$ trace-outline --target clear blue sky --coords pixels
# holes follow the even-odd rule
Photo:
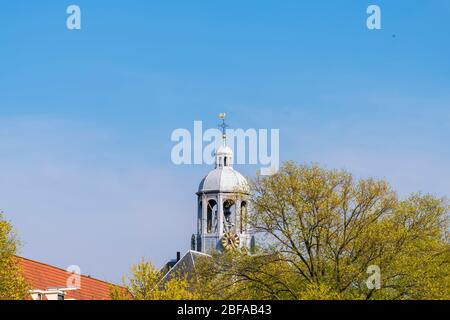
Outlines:
[[[26,1],[1,2],[0,11],[0,206],[15,226],[23,242],[21,255],[63,267],[78,263],[83,273],[117,282],[131,264],[144,257],[160,265],[180,251],[188,250],[191,235],[195,230],[195,194],[199,181],[210,168],[206,166],[174,166],[170,160],[170,133],[177,128],[192,128],[193,120],[202,120],[211,127],[217,126],[217,113],[227,111],[231,127],[239,128],[280,128],[282,160],[319,163],[329,168],[344,168],[362,177],[371,176],[388,179],[402,196],[415,191],[430,192],[439,196],[449,195],[450,185],[450,2],[446,0],[388,1],[333,0],[305,1],[291,0],[199,1]],[[66,30],[66,7],[74,2],[82,9],[82,31]],[[366,27],[366,7],[377,3],[382,9],[382,31],[369,31]],[[239,170],[248,176],[254,175],[255,167],[239,166]]]

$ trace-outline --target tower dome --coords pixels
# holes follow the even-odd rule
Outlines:
[[[202,180],[199,186],[198,192],[200,193],[207,192],[223,192],[227,193],[234,192],[241,192],[248,193],[248,184],[246,178],[233,168],[233,152],[230,147],[223,145],[217,149],[216,156],[215,169],[209,172]]]
[[[198,193],[219,192],[224,192],[228,193],[235,192],[241,192],[248,193],[248,184],[246,178],[244,177],[238,172],[231,167],[226,167],[222,168],[217,168],[209,172],[205,178],[203,178],[199,186]]]

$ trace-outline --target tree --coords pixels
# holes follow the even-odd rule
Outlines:
[[[298,165],[288,161],[277,174],[270,176],[259,176],[251,182],[250,218],[253,230],[265,240],[254,256],[242,251],[213,255],[213,259],[205,260],[203,269],[197,277],[202,294],[208,297],[231,299],[247,298],[264,299],[450,299],[450,243],[448,235],[449,207],[445,199],[438,199],[430,195],[415,194],[401,201],[386,182],[372,179],[355,180],[348,172],[323,169],[317,166]],[[367,285],[368,269],[373,266],[380,270],[380,288]]]
[[[191,289],[187,278],[182,276],[174,277],[167,281],[162,281],[164,274],[151,263],[142,259],[139,263],[132,265],[131,270],[129,275],[123,279],[123,287],[115,287],[111,288],[111,297],[115,300],[188,300],[198,298]]]
[[[11,225],[9,222],[4,220],[2,214],[0,214],[0,300],[15,300],[26,299],[29,295],[28,291],[29,287],[22,275],[21,270],[15,258],[15,256],[19,243]]]

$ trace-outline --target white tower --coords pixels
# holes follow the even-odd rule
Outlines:
[[[201,182],[197,193],[198,199],[197,234],[192,237],[192,249],[206,253],[214,250],[233,249],[239,247],[250,247],[251,237],[248,225],[248,216],[247,212],[248,204],[248,184],[246,180],[240,173],[233,169],[233,151],[226,144],[226,137],[225,132],[226,126],[224,120],[226,114],[221,114],[220,117],[223,121],[221,126],[223,133],[223,145],[216,150],[216,154],[215,169],[209,172]]]

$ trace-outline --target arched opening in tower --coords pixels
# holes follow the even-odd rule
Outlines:
[[[224,231],[227,232],[231,231],[235,232],[236,214],[236,206],[234,201],[230,199],[226,199],[223,204],[224,224]]]
[[[215,200],[210,200],[208,201],[207,214],[207,233],[212,233],[213,231],[213,220],[214,222],[214,231],[216,231],[217,227],[217,212],[218,208],[217,203]]]

